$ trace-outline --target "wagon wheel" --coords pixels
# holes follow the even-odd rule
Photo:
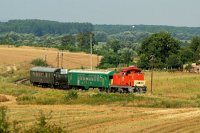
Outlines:
[[[119,89],[119,93],[124,93],[124,91],[121,87],[121,89]]]
[[[105,88],[99,88],[100,93],[101,92],[105,91]]]
[[[112,91],[112,88],[108,88],[106,92],[109,93],[113,92]]]

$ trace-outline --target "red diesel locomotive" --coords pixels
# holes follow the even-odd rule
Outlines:
[[[122,69],[120,73],[113,74],[113,78],[111,83],[110,90],[111,92],[115,92],[118,91],[124,93],[141,92],[145,92],[147,91],[147,87],[145,85],[144,75],[145,74],[141,73],[141,69],[138,69],[138,68],[134,66],[129,66],[131,67],[126,67]]]

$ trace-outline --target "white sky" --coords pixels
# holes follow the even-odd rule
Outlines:
[[[132,25],[136,24],[159,25],[184,26],[200,27],[200,0],[0,0],[0,21],[6,21],[12,19],[38,19],[51,20],[63,22],[90,22],[94,24],[128,24]]]

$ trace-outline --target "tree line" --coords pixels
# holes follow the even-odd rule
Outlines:
[[[67,34],[74,34],[82,32],[94,32],[97,37],[96,40],[101,42],[105,42],[108,37],[117,35],[118,37],[123,36],[124,36],[124,32],[129,31],[138,35],[142,33],[149,34],[153,34],[159,32],[166,31],[170,33],[171,33],[172,37],[177,38],[175,39],[187,41],[192,39],[193,36],[200,34],[200,27],[178,27],[172,26],[150,25],[133,25],[121,25],[108,25],[102,24],[100,25],[88,23],[68,23],[53,21],[34,19],[28,19],[26,20],[10,20],[7,22],[0,22],[0,33],[7,33],[12,31],[13,32],[19,33],[32,34],[36,36],[43,36],[47,34],[51,34],[55,35],[56,34],[60,35]]]
[[[199,63],[200,57],[200,37],[196,36],[192,38],[191,43],[190,43],[185,47],[181,47],[181,42],[178,40],[172,37],[170,33],[166,32],[158,32],[160,33],[156,33],[145,39],[144,39],[138,52],[139,57],[138,66],[145,69],[155,68],[160,69],[181,69],[182,65],[188,63]]]
[[[173,37],[179,40],[186,41],[190,40],[195,36],[200,34],[200,27],[180,27],[172,26],[154,25],[94,25],[94,30],[97,31],[106,33],[109,37],[109,35],[113,35],[125,32],[126,31],[131,31],[135,33],[143,33],[152,34],[165,31],[171,33],[172,37]]]
[[[14,31],[12,32],[21,33],[32,34],[36,36],[42,36],[48,34],[59,34],[57,35],[66,34],[73,34],[83,32],[92,32],[94,29],[93,25],[90,23],[65,23],[53,21],[43,20],[33,20],[29,19],[31,20],[11,20],[7,22],[0,22],[0,33],[4,33]]]

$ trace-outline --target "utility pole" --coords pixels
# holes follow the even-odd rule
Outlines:
[[[59,69],[59,52],[58,50],[57,57],[57,66]]]
[[[63,51],[62,49],[61,56],[61,68],[63,68]]]
[[[44,61],[47,62],[47,49],[45,49],[45,52]]]
[[[91,66],[91,71],[93,69],[93,65],[92,54],[92,32],[90,35],[90,48],[91,60],[90,62]]]
[[[99,64],[99,56],[97,54],[97,67]]]
[[[153,92],[153,72],[154,66],[154,62],[155,58],[154,60],[155,56],[153,55],[149,56],[152,58],[150,59],[151,65],[151,95]]]
[[[153,91],[153,69],[152,67],[151,74],[151,95]]]
[[[46,63],[47,59],[47,55],[45,54],[44,60]]]

